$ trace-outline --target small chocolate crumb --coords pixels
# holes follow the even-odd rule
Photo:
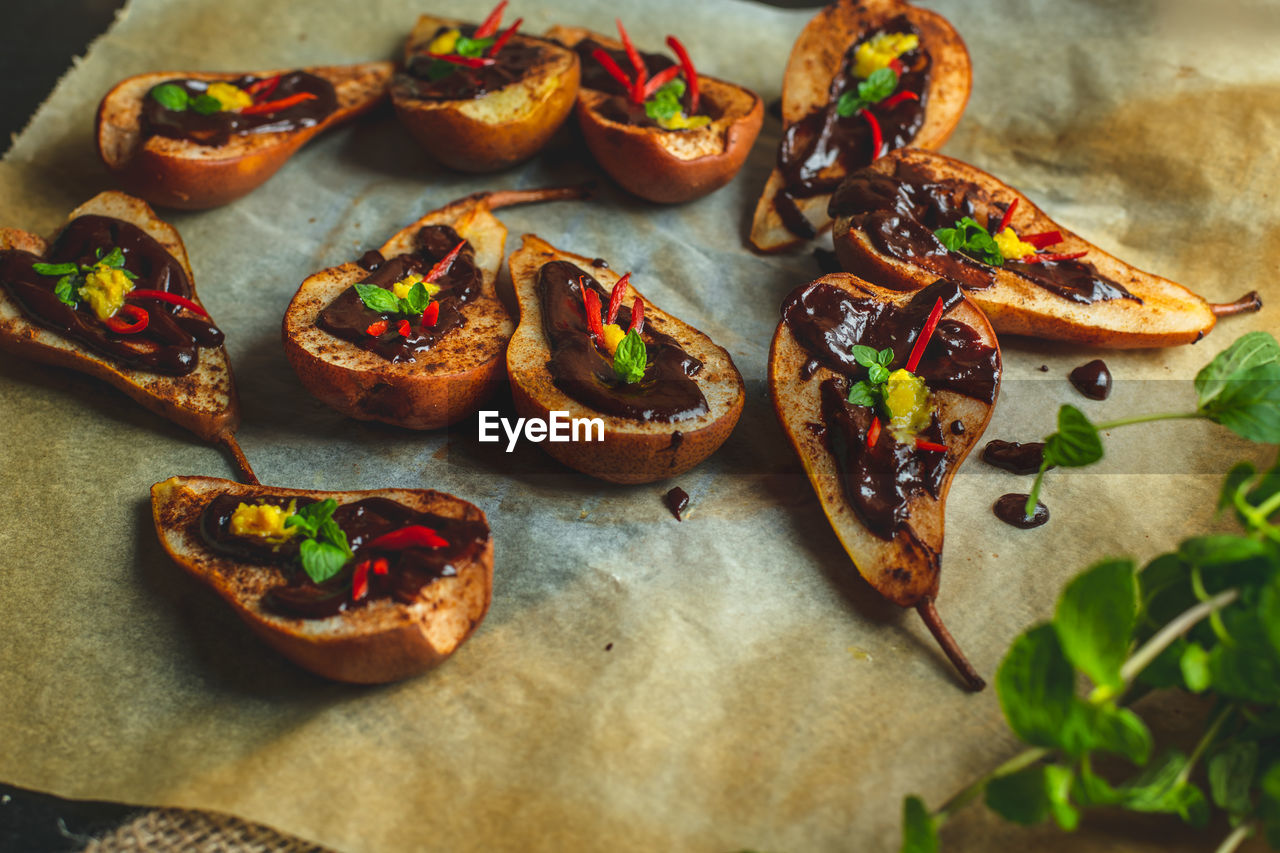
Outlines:
[[[677,486],[669,490],[666,494],[664,498],[666,505],[678,522],[682,520],[682,513],[687,509],[689,502],[689,495],[681,488]]]
[[[1038,367],[1040,372],[1045,372],[1045,373],[1049,372],[1049,368],[1047,364],[1043,364]]]
[[[606,652],[611,650],[612,649],[614,644],[611,642],[605,646],[605,650]]]
[[[961,435],[965,433],[966,429],[962,420],[955,420],[950,425],[950,431],[956,435]]]

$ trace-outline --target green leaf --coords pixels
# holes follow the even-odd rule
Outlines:
[[[409,309],[407,313],[420,314],[427,306],[430,302],[430,297],[426,288],[422,282],[417,282],[409,289],[405,301]]]
[[[374,311],[381,313],[399,313],[399,301],[390,290],[373,284],[355,284],[353,287],[365,306]]]
[[[891,348],[883,348],[877,355],[877,359],[878,363],[886,367],[891,364],[895,356],[894,350]]]
[[[202,94],[191,100],[191,109],[197,113],[203,115],[209,115],[217,112],[222,111],[222,104],[218,99],[206,94]]]
[[[857,89],[859,98],[868,103],[877,103],[891,95],[897,87],[898,81],[898,73],[889,67],[884,67],[872,72],[866,80],[859,83]]]
[[[100,260],[100,264],[113,268],[119,268],[123,266],[124,262],[124,255],[122,250],[118,247],[113,247],[111,251],[104,257]]]
[[[681,99],[685,92],[685,83],[679,79],[675,79],[658,89],[644,104],[646,115],[651,119],[660,123],[667,122],[683,113],[683,106]]]
[[[1182,780],[1181,776],[1188,763],[1187,756],[1176,750],[1169,750],[1145,772],[1117,790],[1121,795],[1120,806],[1138,812],[1177,814],[1191,826],[1203,826],[1208,818],[1207,802],[1198,787]]]
[[[1052,625],[1045,624],[1033,628],[1016,639],[996,673],[996,687],[1003,712],[1012,730],[1028,744],[1050,747],[1064,747],[1068,725],[1077,713],[1074,672],[1059,643],[1057,634]]]
[[[935,823],[923,801],[918,796],[909,796],[904,799],[903,810],[903,824],[901,853],[938,853],[940,844]]]
[[[1219,494],[1217,509],[1220,511],[1226,508],[1234,507],[1236,494],[1257,474],[1257,468],[1250,462],[1238,462],[1228,471]]]
[[[150,95],[155,100],[165,109],[173,111],[183,111],[187,109],[189,101],[189,95],[183,87],[172,83],[167,83],[151,89]]]
[[[305,539],[300,543],[299,550],[300,561],[303,569],[313,582],[321,583],[335,576],[343,569],[349,558],[348,552],[328,542],[321,542],[314,539]]]
[[[69,274],[75,274],[79,271],[78,266],[74,263],[51,264],[38,262],[31,265],[33,271],[40,275],[47,276],[63,276]]]
[[[852,348],[852,355],[854,359],[859,365],[870,368],[879,364],[878,360],[879,354],[874,348],[865,345],[855,344]]]
[[[1271,628],[1262,621],[1269,615],[1257,607],[1235,606],[1219,611],[1231,642],[1221,642],[1209,650],[1209,665],[1213,686],[1216,692],[1226,697],[1245,701],[1271,704],[1280,703],[1280,658],[1270,636]]]
[[[1045,766],[1043,783],[1050,810],[1055,820],[1063,830],[1073,831],[1077,828],[1080,817],[1078,809],[1071,803],[1070,796],[1074,774],[1071,768],[1060,765],[1053,764]]]
[[[445,78],[453,74],[457,70],[458,66],[450,62],[442,60],[436,59],[431,61],[426,72],[429,79],[434,82]]]
[[[1272,444],[1280,443],[1280,361],[1257,366],[1232,376],[1212,400],[1201,405],[1200,410],[1210,419],[1226,427],[1241,436],[1252,441]]]
[[[316,536],[317,541],[333,545],[339,549],[349,557],[353,556],[346,535],[333,518],[326,518],[319,526]]]
[[[1183,682],[1188,690],[1195,693],[1202,693],[1213,683],[1209,664],[1209,654],[1202,645],[1192,642],[1188,642],[1180,655],[1179,662]]]
[[[990,265],[999,266],[1004,263],[1004,258],[992,236],[983,225],[967,216],[958,221],[954,228],[941,228],[934,231],[935,235],[949,251],[961,252]]]
[[[890,372],[887,368],[875,362],[868,369],[868,381],[874,385],[881,385],[889,379]]]
[[[73,273],[62,276],[55,285],[54,292],[56,297],[64,304],[74,307],[79,304],[78,290],[81,280],[78,274]]]
[[[1123,686],[1120,670],[1131,644],[1137,613],[1137,591],[1134,562],[1127,560],[1110,560],[1095,564],[1070,582],[1064,589],[1059,599],[1053,624],[1063,651],[1071,664],[1084,673],[1096,684],[1118,690]]]
[[[837,106],[836,110],[838,115],[843,118],[849,117],[857,113],[867,106],[867,103],[858,97],[856,93],[852,91],[845,91],[841,95],[837,102]]]
[[[285,519],[284,528],[299,527],[304,534],[311,537],[315,537],[324,523],[331,519],[337,507],[337,501],[331,498],[323,501],[314,502],[297,509],[294,514]]]
[[[1085,706],[1081,708],[1080,715],[1088,724],[1076,726],[1075,735],[1078,741],[1073,750],[1078,753],[1094,750],[1101,750],[1125,757],[1138,765],[1145,765],[1149,759],[1153,744],[1153,739],[1147,726],[1137,714],[1126,708],[1103,705],[1094,707]]]
[[[1269,332],[1255,331],[1241,336],[1197,373],[1194,383],[1199,400],[1198,408],[1203,410],[1227,389],[1228,383],[1255,367],[1280,362],[1280,343]]]
[[[1079,409],[1070,405],[1062,405],[1058,415],[1058,431],[1047,438],[1043,457],[1046,465],[1055,465],[1063,467],[1082,467],[1096,462],[1102,458],[1103,451],[1099,434],[1095,427]]]
[[[850,404],[872,407],[876,405],[878,399],[875,388],[868,381],[859,381],[851,385],[847,399]]]
[[[616,375],[627,384],[638,382],[644,377],[647,359],[647,354],[645,346],[638,332],[633,329],[628,331],[626,335],[615,350],[613,367]]]
[[[1049,815],[1051,807],[1047,791],[1044,766],[1033,766],[993,780],[986,785],[984,799],[986,806],[1006,820],[1025,827],[1043,822]]]
[[[496,37],[488,37],[480,39],[475,39],[464,36],[459,36],[454,47],[454,53],[460,56],[474,58],[481,57],[485,51],[494,43]]]
[[[1254,776],[1258,767],[1259,752],[1258,743],[1254,741],[1240,741],[1227,744],[1212,754],[1206,762],[1211,798],[1214,803],[1233,815],[1243,815],[1249,813],[1253,806],[1251,792]]]

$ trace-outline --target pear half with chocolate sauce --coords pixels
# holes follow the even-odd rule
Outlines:
[[[235,201],[267,181],[298,149],[317,134],[368,111],[386,96],[394,66],[388,61],[342,66],[329,66],[236,73],[182,71],[146,73],[127,78],[112,88],[102,100],[97,111],[95,138],[99,157],[128,191],[158,206],[186,209],[207,209]],[[174,79],[227,83],[249,77],[264,80],[298,71],[310,74],[332,84],[337,106],[313,125],[282,131],[234,133],[222,144],[203,144],[194,140],[149,133],[143,116],[145,100],[155,86]]]
[[[702,127],[673,131],[654,126],[641,126],[611,118],[604,108],[621,96],[584,85],[578,91],[576,114],[587,145],[600,166],[623,188],[646,200],[662,203],[683,203],[706,195],[728,184],[738,174],[762,126],[763,102],[756,93],[742,86],[696,73],[700,94],[699,113],[709,113],[710,123]],[[609,50],[623,50],[623,43],[582,28],[555,26],[546,35],[571,49],[588,38]]]
[[[199,346],[196,366],[184,375],[173,375],[128,366],[29,317],[4,285],[0,282],[0,349],[10,354],[85,373],[108,382],[151,411],[191,431],[205,441],[222,444],[231,455],[241,478],[257,483],[252,470],[236,442],[234,433],[240,422],[239,402],[225,346]],[[153,210],[142,201],[117,191],[102,192],[69,213],[68,224],[82,217],[105,217],[132,225],[154,240],[181,268],[191,286],[190,300],[203,308],[195,289],[195,281],[182,239],[173,227],[157,218]],[[27,231],[0,228],[0,250],[19,250],[46,258],[51,243]],[[144,355],[157,345],[153,342],[120,335],[119,346],[135,347]]]
[[[883,596],[899,606],[915,608],[971,690],[985,685],[942,624],[934,605],[939,587],[946,497],[956,470],[978,442],[992,414],[1001,372],[999,346],[985,316],[952,283],[943,281],[918,294],[889,291],[846,273],[835,273],[798,287],[788,298],[769,353],[768,380],[776,414],[800,460],[833,529],[860,574]],[[894,350],[889,369],[909,368],[929,389],[930,420],[912,436],[898,433],[885,419],[883,410],[847,402],[851,383],[869,374],[851,355],[856,344]],[[922,333],[931,332],[917,365],[910,363]],[[927,314],[940,310],[936,328],[930,329]]]
[[[1177,283],[1133,267],[1056,223],[1019,191],[969,164],[932,152],[902,148],[849,177],[833,197],[830,210],[836,218],[834,244],[843,269],[895,288],[916,289],[944,275],[960,283],[998,331],[1114,348],[1161,347],[1195,342],[1213,329],[1218,317],[1260,309],[1262,303],[1256,291],[1228,304],[1212,304]],[[959,252],[949,252],[934,235],[935,229],[954,226],[963,215],[985,225],[994,236],[1005,213],[1015,203],[1007,224],[1020,236],[1058,233],[1045,248],[1051,257],[1069,257],[1060,262],[986,264]],[[1048,287],[1037,284],[1037,275],[1049,274]]]
[[[510,255],[509,264],[521,318],[506,355],[515,408],[522,417],[549,421],[552,412],[567,412],[569,418],[600,418],[603,423],[603,441],[589,428],[581,440],[542,443],[543,450],[563,464],[600,479],[620,483],[645,483],[676,476],[694,467],[720,447],[732,431],[741,414],[745,398],[744,383],[729,354],[701,332],[644,300],[643,314],[646,342],[652,356],[654,346],[677,347],[702,365],[690,376],[677,377],[694,383],[706,407],[675,415],[673,419],[637,417],[600,412],[560,388],[551,372],[553,351],[544,326],[544,303],[540,278],[544,267],[554,263],[565,264],[560,269],[594,278],[603,289],[606,304],[620,276],[589,258],[562,251],[535,236],[525,234],[521,248]],[[669,380],[645,376],[632,400],[637,410],[653,404],[644,394],[665,395]],[[628,282],[622,294],[623,316],[630,318],[639,294]],[[580,296],[570,296],[577,300],[560,308],[577,323],[584,315]],[[586,376],[582,380],[607,395],[609,389],[597,378]],[[584,349],[590,341],[582,331]],[[656,370],[651,358],[647,370]]]
[[[971,64],[964,42],[949,22],[936,13],[895,0],[837,0],[826,7],[806,25],[793,46],[783,79],[782,110],[783,131],[778,164],[772,171],[756,207],[749,242],[760,252],[777,252],[799,246],[831,226],[826,205],[837,183],[851,171],[875,158],[869,141],[853,150],[831,138],[842,128],[870,138],[861,115],[838,118],[834,110],[841,90],[856,93],[857,88],[850,77],[850,53],[860,41],[901,18],[918,33],[919,50],[927,64],[928,81],[917,101],[904,101],[887,114],[880,103],[868,107],[885,127],[883,151],[907,144],[935,150],[945,143],[958,123],[969,98],[972,77]],[[924,114],[917,130],[896,143],[887,119],[902,112],[909,125],[922,105]],[[793,170],[807,173],[812,187],[801,192],[786,175]],[[811,153],[787,155],[790,147]]]
[[[318,272],[304,280],[289,304],[281,326],[285,353],[303,385],[313,396],[341,413],[362,420],[374,420],[414,429],[437,429],[472,414],[495,389],[504,369],[503,356],[515,326],[495,289],[504,256],[507,229],[491,212],[506,206],[554,200],[585,198],[589,191],[583,187],[475,193],[421,217],[388,240],[378,251],[385,262],[415,251],[419,231],[428,226],[449,226],[470,246],[481,278],[477,294],[459,307],[464,323],[443,335],[429,349],[415,354],[412,361],[394,362],[326,331],[317,324],[322,312],[352,286],[369,278],[370,270],[353,261]]]
[[[153,519],[161,546],[182,569],[217,593],[258,636],[295,664],[327,678],[353,683],[380,683],[407,678],[433,667],[452,654],[483,620],[492,598],[493,545],[484,514],[479,508],[450,494],[427,490],[388,489],[373,491],[325,492],[241,484],[210,477],[172,477],[151,488]],[[483,528],[484,539],[449,564],[448,571],[419,587],[397,585],[393,595],[363,596],[358,603],[346,569],[334,578],[333,584],[343,584],[344,608],[336,613],[305,618],[272,605],[272,593],[286,588],[302,570],[231,554],[213,547],[205,534],[205,511],[215,499],[226,496],[248,504],[276,498],[282,507],[291,501],[334,499],[340,507],[370,498],[390,500],[412,513],[426,513]],[[361,559],[361,547],[353,542],[356,563]]]
[[[430,84],[404,72],[398,73],[390,91],[397,116],[416,140],[434,159],[455,170],[477,173],[499,171],[529,158],[544,147],[572,110],[579,83],[579,64],[576,55],[551,41],[518,33],[512,35],[500,52],[521,50],[532,57],[529,66],[522,69],[519,78],[477,95],[450,97],[423,97],[418,86]],[[407,67],[416,55],[424,53],[438,33],[466,26],[459,20],[422,14],[405,44],[404,57]]]

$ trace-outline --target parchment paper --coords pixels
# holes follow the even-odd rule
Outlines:
[[[425,677],[376,689],[330,684],[299,670],[256,641],[226,607],[169,563],[152,533],[147,488],[170,474],[232,475],[222,455],[91,379],[12,358],[0,360],[0,746],[0,780],[63,795],[228,811],[341,849],[896,850],[901,796],[916,791],[934,805],[1012,751],[993,691],[965,695],[914,615],[885,604],[853,573],[775,421],[761,377],[782,296],[819,272],[810,256],[759,258],[743,248],[744,227],[774,155],[780,126],[770,118],[744,171],[727,189],[681,208],[647,206],[606,185],[598,201],[504,210],[512,249],[525,230],[633,273],[645,295],[727,346],[750,385],[740,426],[718,455],[676,481],[693,496],[688,520],[676,524],[659,500],[670,484],[609,487],[563,469],[528,443],[511,455],[475,441],[476,421],[424,435],[342,419],[304,393],[280,351],[279,318],[299,282],[312,271],[353,258],[422,213],[473,190],[571,182],[596,173],[569,135],[535,162],[495,177],[462,177],[432,165],[388,114],[315,140],[251,197],[216,211],[168,216],[186,239],[202,297],[226,332],[246,414],[240,440],[265,483],[327,489],[428,486],[457,493],[486,509],[496,535],[495,599],[486,623],[449,663]],[[998,2],[935,4],[963,33],[975,61],[973,100],[947,152],[999,174],[1100,246],[1222,302],[1254,287],[1276,301],[1280,222],[1274,198],[1280,147],[1280,10],[1273,4]],[[940,611],[981,672],[991,675],[1013,635],[1049,612],[1065,579],[1102,555],[1158,553],[1185,534],[1217,528],[1211,509],[1221,473],[1240,457],[1266,463],[1270,454],[1211,425],[1185,422],[1115,431],[1097,468],[1049,476],[1047,527],[1019,533],[991,516],[992,500],[1029,482],[970,460],[951,489]],[[51,233],[72,206],[109,184],[90,147],[93,108],[116,79],[157,68],[239,69],[392,57],[423,4],[394,0],[265,3],[260,0],[138,0],[65,79],[0,165],[1,223]],[[1105,417],[1194,406],[1193,372],[1243,331],[1276,327],[1274,304],[1258,316],[1228,320],[1199,345],[1168,351],[1104,353],[1118,384],[1109,402],[1083,401],[1064,379],[1068,370],[1098,354],[1039,342],[1005,340],[1005,383],[988,437],[1030,440],[1049,432],[1061,401]],[[524,1],[513,9],[533,32],[560,21],[607,31],[622,13],[642,46],[678,32],[704,70],[778,97],[786,54],[810,12],[784,12],[737,0],[653,0],[624,7],[595,0]],[[1204,850],[1211,842],[1164,820],[1138,824],[1094,821],[1058,849]],[[947,831],[953,850],[1050,849],[1049,834],[999,827],[975,813]],[[1196,710],[1161,696],[1152,703],[1173,729],[1196,724]],[[489,4],[437,1],[429,9],[477,19]]]

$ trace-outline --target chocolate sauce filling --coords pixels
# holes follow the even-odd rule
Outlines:
[[[145,330],[130,335],[112,332],[83,300],[76,308],[62,303],[54,293],[59,276],[38,275],[32,266],[36,263],[94,265],[99,257],[118,247],[124,255],[123,268],[137,276],[133,288],[163,291],[190,298],[193,289],[181,264],[157,241],[134,224],[103,216],[88,215],[72,220],[56,238],[44,258],[21,250],[0,250],[0,281],[30,321],[52,330],[125,367],[169,375],[188,375],[199,365],[199,347],[219,347],[223,342],[223,334],[208,318],[155,299],[134,298],[128,301],[145,309],[150,317]]]
[[[395,363],[414,362],[417,355],[432,349],[446,334],[466,323],[462,305],[478,296],[481,289],[482,275],[475,263],[474,249],[468,242],[455,258],[448,270],[434,282],[441,288],[433,300],[439,303],[439,314],[434,325],[424,327],[421,315],[410,317],[402,314],[377,312],[364,304],[354,287],[347,288],[319,313],[317,327]],[[420,228],[416,238],[417,249],[389,260],[376,253],[366,253],[361,260],[361,266],[372,271],[359,283],[376,285],[387,290],[413,272],[423,277],[463,239],[451,226],[433,225]],[[374,322],[388,320],[387,329],[380,335],[370,335],[367,330]],[[408,337],[399,334],[399,324],[408,319],[410,330]]]
[[[981,458],[985,463],[1019,475],[1037,474],[1042,463],[1045,446],[1043,442],[1020,443],[996,439],[988,442],[982,451]]]
[[[611,362],[592,341],[586,323],[580,280],[600,296],[603,320],[610,296],[593,277],[572,263],[552,260],[540,269],[537,285],[543,313],[543,328],[552,353],[548,368],[557,387],[576,400],[601,413],[645,421],[676,421],[697,417],[709,411],[706,399],[693,378],[702,370],[702,362],[685,352],[674,338],[657,331],[647,321],[641,336],[646,346],[648,359],[644,378],[635,383],[624,383],[615,373]],[[629,305],[621,308],[615,322],[624,329],[630,326],[631,312]]]
[[[472,68],[427,56],[425,45],[408,60],[405,73],[396,75],[395,85],[406,95],[424,100],[470,100],[477,99],[524,79],[538,66],[551,60],[552,52],[545,42],[525,36],[516,35],[501,48],[492,65]],[[476,26],[466,25],[458,28],[463,36],[473,37]],[[446,32],[451,27],[442,27],[433,35],[433,39]]]
[[[1112,386],[1112,376],[1104,361],[1100,359],[1096,359],[1077,367],[1070,372],[1069,379],[1072,385],[1084,396],[1094,400],[1105,400],[1109,396]]]
[[[1008,493],[997,499],[992,508],[994,513],[1002,522],[1021,529],[1029,529],[1043,525],[1049,520],[1049,509],[1041,502],[1037,501],[1034,511],[1030,519],[1026,516],[1025,509],[1029,494]]]
[[[853,55],[859,45],[881,34],[920,34],[905,16],[897,16],[878,29],[868,32],[850,48],[830,85],[826,104],[785,129],[778,154],[777,165],[783,176],[784,186],[776,195],[774,203],[785,227],[798,237],[811,238],[817,234],[796,204],[796,200],[833,192],[845,174],[871,163],[881,152],[872,151],[873,133],[866,117],[856,114],[842,118],[837,111],[838,100],[845,91],[857,91],[858,81],[851,74]],[[906,99],[889,108],[880,104],[869,107],[880,127],[885,152],[909,145],[923,124],[928,100],[931,59],[922,46],[899,56],[903,69],[896,92],[913,92],[919,99]]]
[[[664,497],[664,501],[667,507],[677,521],[682,521],[682,513],[687,509],[690,498],[686,491],[677,486],[669,490]]]
[[[304,93],[311,94],[315,97],[285,108],[266,113],[249,114],[231,111],[219,111],[204,116],[190,108],[178,111],[167,109],[148,93],[143,102],[142,117],[144,130],[149,134],[189,140],[205,145],[218,146],[225,144],[235,134],[286,132],[314,126],[329,116],[337,107],[337,97],[333,86],[329,81],[307,72],[295,71],[280,76],[280,81],[265,99],[275,101]],[[212,83],[225,82],[244,89],[267,77],[244,76],[230,80],[173,79],[157,85],[173,84],[185,90],[192,100],[204,94]]]
[[[648,116],[643,105],[633,104],[623,87],[593,55],[594,49],[604,50],[625,73],[632,77],[634,70],[625,50],[608,48],[591,38],[578,42],[573,48],[578,55],[582,71],[581,86],[615,96],[601,102],[596,109],[603,117],[620,124],[657,129],[669,132],[683,132],[688,129],[666,129]],[[650,78],[675,65],[674,61],[661,54],[641,52]],[[714,121],[724,112],[705,91],[701,94],[697,114],[710,116]],[[686,115],[691,115],[691,93],[687,88],[681,99],[682,107]]]
[[[263,603],[267,609],[284,616],[300,618],[324,618],[384,598],[406,603],[413,602],[423,588],[439,578],[456,575],[457,566],[477,557],[491,536],[488,526],[482,521],[469,521],[418,512],[390,499],[374,497],[338,506],[332,518],[345,533],[355,556],[337,576],[316,585],[296,562],[300,538],[296,536],[275,548],[253,537],[237,536],[230,532],[230,518],[240,503],[266,503],[286,508],[293,499],[299,508],[314,502],[313,498],[273,496],[253,497],[218,495],[207,505],[200,518],[200,533],[211,549],[245,562],[281,566],[288,570],[288,581],[267,591]],[[396,551],[369,548],[367,544],[382,535],[412,525],[421,525],[433,529],[450,544],[441,548],[414,547]],[[352,601],[352,577],[355,565],[363,560],[382,557],[389,561],[387,574],[368,573],[368,594],[359,601]]]
[[[854,343],[895,351],[891,369],[903,366],[936,300],[941,297],[947,310],[963,299],[957,284],[941,280],[917,293],[902,307],[855,296],[833,285],[818,281],[795,290],[784,303],[782,316],[799,343],[813,359],[841,375],[823,380],[820,389],[827,439],[841,471],[846,496],[868,529],[883,539],[891,539],[908,519],[908,501],[925,490],[936,498],[951,463],[949,454],[921,450],[912,443],[899,442],[889,429],[882,429],[873,447],[867,448],[867,434],[875,413],[871,408],[847,402],[850,384],[866,377],[866,370],[851,357]],[[975,329],[944,316],[926,346],[916,372],[932,391],[949,390],[990,404],[994,402],[1000,373],[999,352],[983,343]],[[919,437],[940,444],[946,443],[936,411]]]
[[[898,162],[891,177],[868,167],[851,174],[834,194],[827,209],[831,218],[851,217],[850,227],[861,231],[877,251],[960,283],[967,290],[982,290],[995,284],[995,268],[962,253],[949,251],[935,235],[936,229],[953,227],[965,215],[983,222],[980,206],[988,208],[988,221],[996,221],[1004,211],[982,202],[977,186],[955,179],[935,179],[918,164]],[[1121,285],[1105,277],[1085,259],[1030,263],[1006,261],[1002,268],[1062,298],[1083,304],[1122,298],[1142,302]]]

